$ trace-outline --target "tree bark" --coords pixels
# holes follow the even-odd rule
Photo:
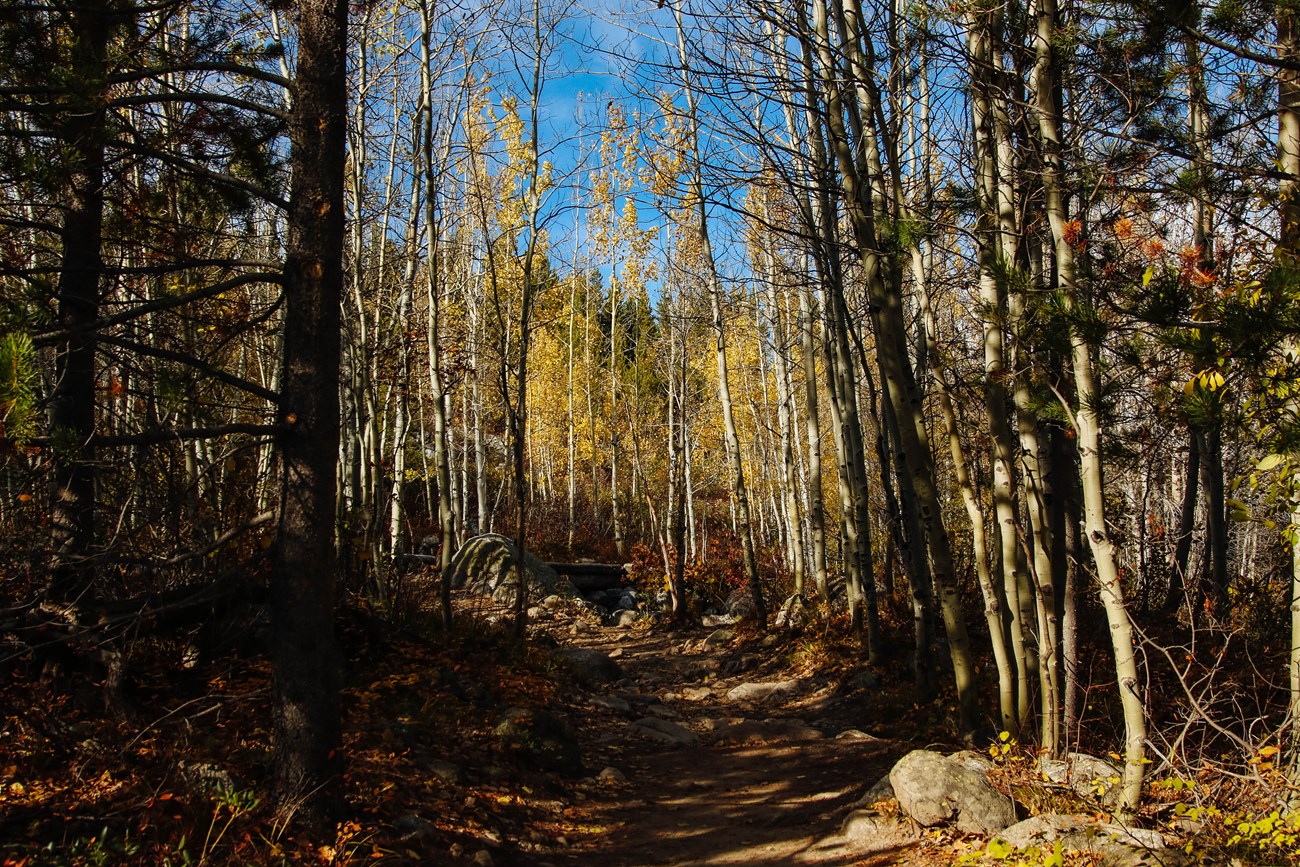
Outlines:
[[[339,737],[339,673],[333,625],[336,566],[334,542],[334,504],[339,431],[340,311],[343,277],[347,0],[297,0],[298,58],[290,132],[292,176],[284,274],[285,314],[280,421],[289,428],[280,441],[283,481],[280,522],[271,580],[273,639],[272,646],[276,797],[282,813],[322,818],[337,768],[333,760]]]

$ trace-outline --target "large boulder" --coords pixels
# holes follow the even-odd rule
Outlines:
[[[516,573],[517,551],[512,541],[498,534],[485,534],[468,539],[454,555],[448,567],[453,587],[492,596],[496,602],[509,606],[516,601]],[[544,562],[526,551],[524,557],[524,570],[530,599],[539,601],[551,595],[575,597],[579,595],[569,580],[560,576]]]
[[[985,773],[960,761],[930,750],[915,750],[902,758],[890,772],[890,780],[901,809],[919,824],[926,827],[953,822],[961,832],[988,835],[997,833],[1016,821],[1014,803],[991,785]]]

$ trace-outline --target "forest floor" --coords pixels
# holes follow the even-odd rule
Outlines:
[[[939,702],[915,706],[908,671],[866,669],[840,625],[765,638],[741,627],[675,629],[643,622],[627,628],[598,625],[588,614],[547,612],[524,643],[511,638],[501,615],[480,599],[461,598],[456,632],[447,636],[418,618],[400,629],[356,606],[340,612],[340,642],[346,652],[340,822],[314,831],[278,821],[266,798],[271,763],[270,672],[259,638],[263,614],[227,626],[234,644],[194,658],[196,635],[138,640],[125,648],[122,684],[113,694],[92,670],[11,667],[0,678],[0,864],[11,867],[43,865],[392,864],[623,867],[659,865],[819,865],[950,864],[984,845],[946,830],[892,841],[850,842],[838,835],[844,818],[901,755],[915,747],[951,748],[949,709]],[[513,708],[538,709],[563,718],[581,752],[581,770],[544,768],[503,747],[498,725]],[[568,647],[608,653],[622,669],[621,679],[584,686],[556,656]],[[757,703],[727,698],[737,685],[784,683],[786,690]],[[639,724],[647,719],[676,724],[685,744],[663,743]]]

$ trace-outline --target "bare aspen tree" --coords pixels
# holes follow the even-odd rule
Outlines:
[[[708,282],[717,362],[719,398],[723,413],[727,456],[731,477],[732,497],[737,514],[738,530],[742,543],[745,570],[759,628],[767,629],[767,612],[757,565],[748,494],[743,467],[741,446],[735,422],[728,377],[726,333],[721,298],[723,289],[709,239],[707,204],[702,183],[699,144],[699,125],[694,92],[690,77],[681,9],[674,6],[683,91],[687,104],[686,122],[687,168],[689,176],[689,194],[696,211],[698,240],[706,269],[705,278]]]

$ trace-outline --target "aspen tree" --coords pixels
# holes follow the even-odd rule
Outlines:
[[[1072,361],[1077,406],[1071,411],[1078,439],[1084,507],[1085,530],[1097,574],[1098,588],[1109,626],[1118,686],[1125,723],[1125,763],[1120,811],[1131,816],[1140,806],[1145,765],[1146,722],[1132,634],[1112,541],[1106,520],[1097,377],[1086,327],[1076,321],[1071,333]],[[1060,291],[1076,316],[1087,316],[1086,299],[1077,277],[1074,246],[1078,226],[1069,219],[1064,183],[1063,142],[1058,75],[1062,60],[1058,46],[1062,26],[1055,0],[1038,0],[1036,8],[1034,87],[1039,140],[1042,151],[1042,181],[1045,209],[1052,233]]]

